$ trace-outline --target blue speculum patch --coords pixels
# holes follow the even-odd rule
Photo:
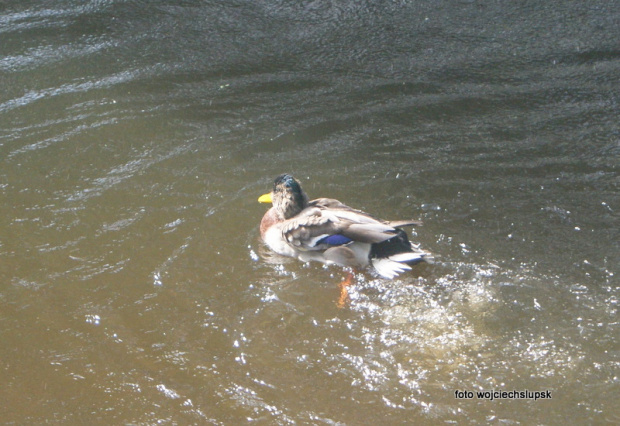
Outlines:
[[[341,245],[347,244],[348,243],[352,241],[353,240],[349,238],[339,234],[335,234],[326,237],[318,241],[317,244]]]

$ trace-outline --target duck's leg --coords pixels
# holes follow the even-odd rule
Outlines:
[[[343,279],[339,285],[340,290],[340,294],[336,304],[338,308],[343,308],[348,300],[348,292],[347,287],[351,285],[353,281],[354,276],[351,271],[347,271],[347,276]]]

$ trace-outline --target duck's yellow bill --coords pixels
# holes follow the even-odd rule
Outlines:
[[[272,203],[272,200],[271,193],[268,193],[263,195],[258,198],[258,202],[263,203]]]

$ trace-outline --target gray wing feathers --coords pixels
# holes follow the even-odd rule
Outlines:
[[[405,226],[413,224],[413,221],[383,222],[361,212],[348,208],[337,200],[325,199],[318,199],[321,203],[314,207],[310,207],[301,212],[298,216],[285,222],[282,227],[283,234],[288,243],[300,249],[311,250],[324,249],[328,246],[316,243],[323,238],[332,235],[339,234],[358,242],[369,243],[377,243],[385,241],[393,237],[395,233],[395,226]]]

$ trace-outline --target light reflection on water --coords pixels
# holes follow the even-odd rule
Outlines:
[[[60,6],[23,2],[8,6],[0,19],[2,37],[0,120],[0,261],[1,405],[6,423],[166,423],[387,424],[617,422],[618,360],[618,218],[618,38],[617,13],[605,2],[523,5],[465,3],[444,9],[433,3],[348,4],[317,7],[309,3],[142,3],[118,1],[77,4],[69,0]],[[388,219],[413,217],[425,220],[413,238],[438,259],[390,282],[358,270],[344,310],[335,306],[343,270],[274,257],[258,241],[258,223],[265,209],[255,201],[281,172],[294,172],[312,197],[331,196]],[[551,401],[458,399],[454,391],[551,390]]]
[[[395,283],[382,280],[367,280],[364,275],[359,275],[357,285],[351,288],[349,307],[356,315],[344,320],[341,315],[321,321],[313,320],[313,326],[333,331],[335,327],[344,332],[337,341],[323,339],[319,352],[305,345],[293,345],[302,351],[296,355],[298,361],[310,366],[320,364],[327,373],[347,375],[353,389],[380,395],[387,407],[424,412],[432,418],[462,413],[463,405],[456,405],[448,397],[455,389],[476,390],[549,390],[560,400],[566,383],[584,379],[578,371],[586,366],[590,348],[574,334],[574,317],[559,314],[552,305],[561,300],[575,304],[574,295],[567,289],[563,289],[557,279],[549,279],[546,283],[528,274],[515,274],[492,264],[484,267],[470,264],[453,265],[443,264],[437,268],[456,273],[437,276],[430,275]],[[551,284],[553,294],[536,293],[540,300],[531,297],[531,288]],[[607,324],[612,323],[617,311],[617,304],[601,312]],[[609,378],[599,384],[603,387],[612,387],[617,379]],[[485,421],[470,410],[466,410],[468,418]],[[518,417],[518,406],[506,411]],[[262,301],[280,302],[279,298],[273,296]],[[606,368],[609,373],[614,369],[612,361]],[[312,338],[305,341],[317,344]],[[267,303],[263,310],[270,309]]]

